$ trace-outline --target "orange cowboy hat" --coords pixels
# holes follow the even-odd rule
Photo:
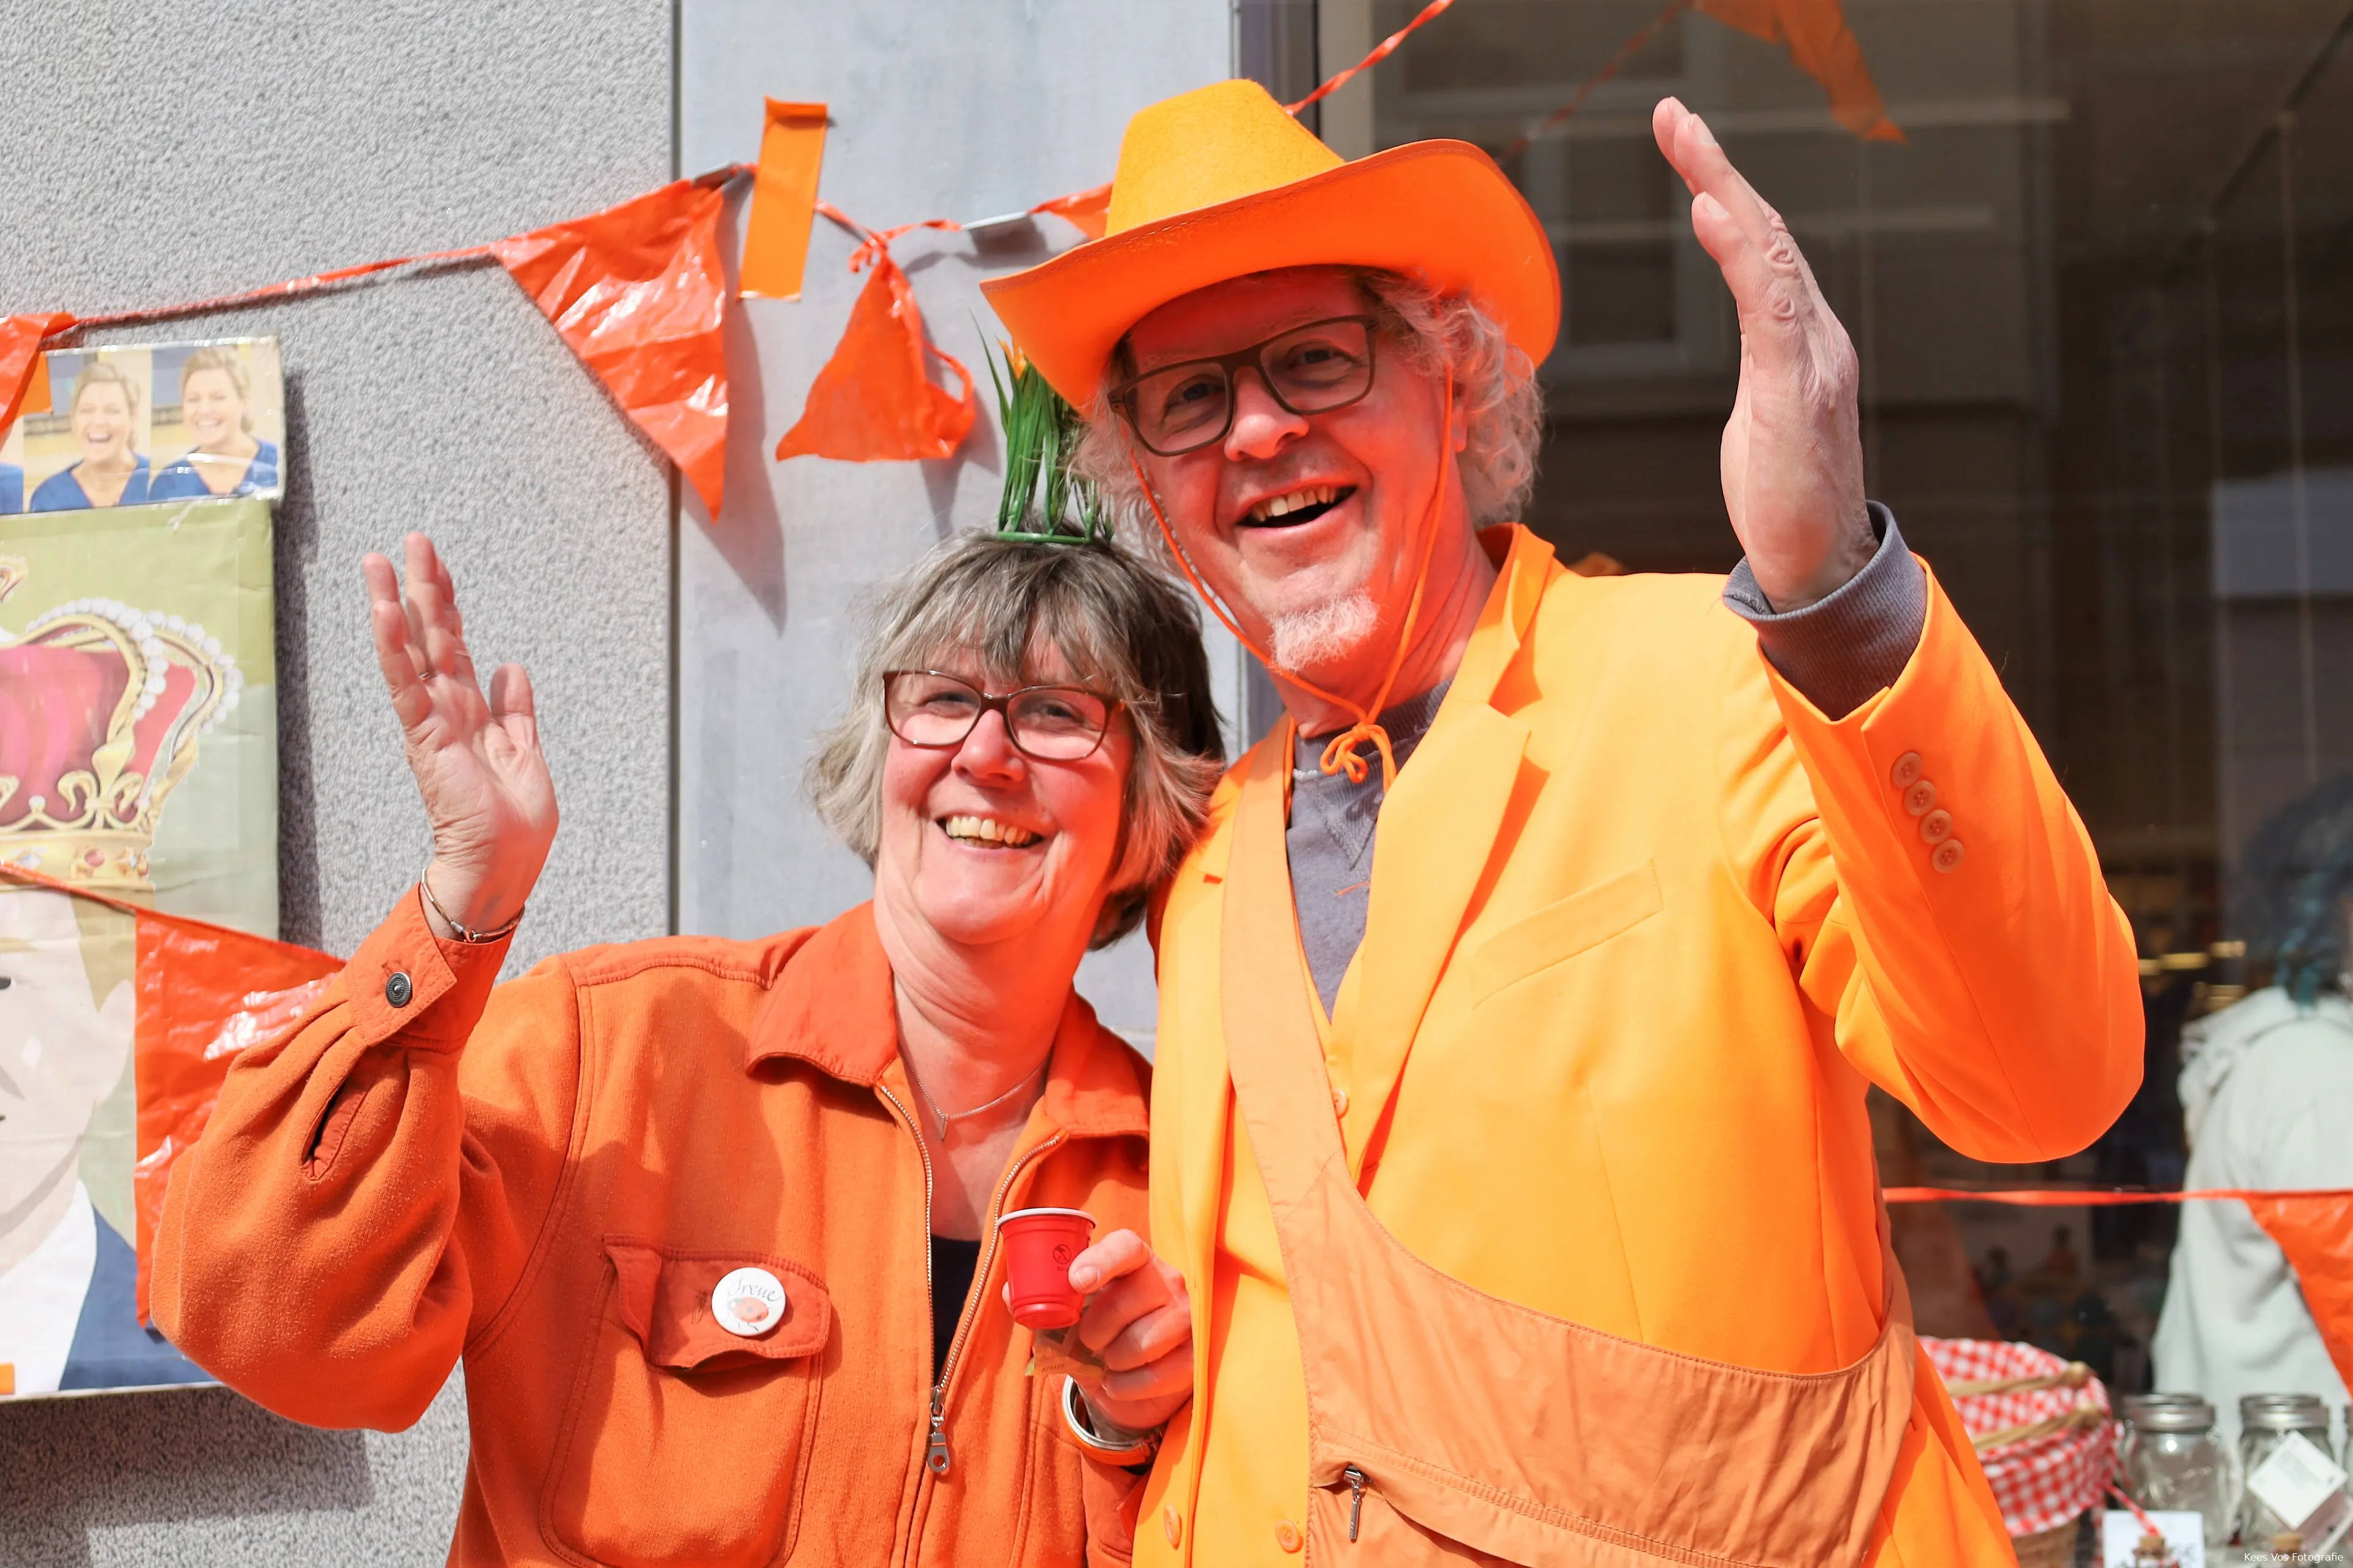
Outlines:
[[[1559,324],[1560,297],[1556,260],[1540,219],[1493,160],[1476,146],[1451,139],[1414,142],[1349,163],[1332,152],[1253,81],[1222,80],[1147,107],[1131,119],[1123,141],[1103,237],[981,287],[1018,344],[1060,394],[1080,409],[1091,406],[1114,347],[1137,321],[1166,302],[1215,282],[1272,268],[1318,265],[1360,266],[1419,278],[1445,295],[1471,295],[1535,363],[1550,353]]]

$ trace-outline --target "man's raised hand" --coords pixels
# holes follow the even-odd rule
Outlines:
[[[1858,368],[1853,349],[1780,216],[1741,177],[1699,116],[1668,97],[1654,110],[1653,130],[1659,147],[1693,193],[1692,223],[1698,240],[1718,265],[1735,298],[1741,335],[1739,390],[1722,443],[1722,480],[1727,509],[1759,587],[1778,612],[1796,610],[1827,596],[1860,571],[1876,548],[1866,510],[1857,406]]]
[[[507,663],[492,673],[487,700],[477,679],[449,574],[425,534],[406,536],[406,592],[387,557],[371,552],[363,559],[376,656],[404,734],[405,751],[430,820],[435,855],[426,875],[435,900],[456,920],[476,929],[495,929],[522,910],[545,861],[559,820],[554,789],[539,743],[531,683],[522,666]]]

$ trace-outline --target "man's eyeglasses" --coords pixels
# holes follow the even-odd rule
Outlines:
[[[892,734],[912,746],[941,750],[960,745],[987,711],[1003,713],[1009,739],[1018,750],[1037,760],[1068,762],[1082,760],[1097,751],[1121,702],[1080,687],[1050,685],[1028,686],[1005,694],[990,694],[955,675],[926,670],[888,672],[884,677],[886,719]]]
[[[1362,400],[1373,387],[1376,316],[1356,314],[1312,322],[1230,353],[1164,366],[1114,387],[1108,396],[1147,450],[1163,457],[1179,456],[1221,441],[1231,428],[1236,408],[1235,376],[1245,368],[1256,369],[1272,399],[1288,412],[1301,416],[1331,411]]]

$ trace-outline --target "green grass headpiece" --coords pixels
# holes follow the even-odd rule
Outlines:
[[[1069,465],[1084,421],[1016,347],[1007,343],[1002,368],[997,353],[985,348],[1006,441],[1005,475],[997,529],[999,537],[1038,542],[1071,543],[1109,542],[1111,523],[1095,486],[1071,472]]]

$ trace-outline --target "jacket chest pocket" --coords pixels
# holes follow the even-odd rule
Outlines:
[[[733,1568],[772,1563],[787,1554],[818,1409],[819,1365],[831,1331],[832,1310],[825,1285],[811,1271],[777,1257],[746,1252],[681,1248],[608,1236],[607,1292],[563,1427],[542,1506],[543,1533],[571,1562],[626,1568],[684,1563]],[[716,1304],[752,1322],[771,1320],[756,1335],[730,1331],[714,1313],[713,1294],[724,1280],[744,1299]],[[781,1287],[782,1303],[770,1300],[769,1284]]]

